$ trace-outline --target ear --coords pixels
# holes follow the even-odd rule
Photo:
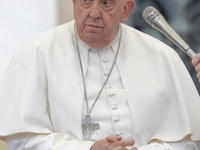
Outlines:
[[[72,0],[73,4],[73,9],[75,9],[75,6],[76,0]]]
[[[134,9],[135,3],[133,0],[126,0],[126,3],[124,7],[124,12],[121,20],[119,21],[122,23],[124,23],[127,19],[132,10]]]

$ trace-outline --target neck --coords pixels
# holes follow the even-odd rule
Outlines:
[[[89,43],[85,42],[86,44],[93,48],[100,49],[101,49],[109,45],[112,41],[112,40],[108,42],[96,43]]]

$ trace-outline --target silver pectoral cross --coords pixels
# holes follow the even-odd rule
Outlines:
[[[91,116],[90,115],[86,115],[85,118],[84,122],[82,124],[83,138],[83,139],[87,141],[91,141],[92,139],[92,134],[94,131],[95,130],[100,129],[100,127],[98,123],[92,123]]]

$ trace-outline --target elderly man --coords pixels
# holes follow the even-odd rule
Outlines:
[[[150,150],[198,150],[197,145],[200,138],[200,121],[199,117],[200,111],[200,103],[199,96],[191,79],[186,69],[177,54],[167,46],[155,39],[149,36],[123,24],[134,7],[134,0],[73,0],[75,21],[70,22],[56,28],[33,39],[22,46],[13,59],[0,89],[0,111],[1,109],[0,118],[1,122],[0,127],[0,138],[7,141],[9,150],[106,150],[123,150],[127,149]]]

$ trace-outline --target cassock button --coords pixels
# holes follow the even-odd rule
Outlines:
[[[117,118],[114,118],[114,122],[117,122],[121,120]]]
[[[109,74],[110,73],[106,71],[105,73],[104,71],[104,76],[108,76]]]
[[[117,94],[113,93],[110,93],[109,96],[112,97]]]
[[[115,110],[119,107],[115,106],[112,106],[111,109],[113,110]]]
[[[106,89],[111,89],[111,87],[110,86],[106,86]]]
[[[103,63],[107,63],[109,61],[107,59],[103,59]]]
[[[116,131],[116,136],[121,136],[122,134],[123,133],[117,132]]]

